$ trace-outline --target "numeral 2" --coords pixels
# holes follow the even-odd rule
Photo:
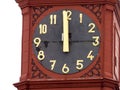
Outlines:
[[[88,31],[88,33],[95,33],[95,24],[93,23],[91,23],[88,25],[90,28]]]

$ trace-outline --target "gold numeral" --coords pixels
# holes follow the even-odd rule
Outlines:
[[[40,44],[41,42],[41,39],[39,37],[35,37],[37,38],[34,38],[34,43],[37,48]]]
[[[77,60],[76,65],[76,69],[80,70],[83,69],[84,65],[83,64],[83,60]]]
[[[81,12],[79,16],[80,20],[80,23],[84,22],[83,21],[83,14]]]
[[[44,52],[45,51],[41,50],[38,52],[38,56],[37,56],[40,61],[44,59],[45,57]]]
[[[88,25],[90,28],[88,31],[88,33],[95,33],[95,24],[93,23],[91,23]]]
[[[66,65],[68,64],[64,64],[62,68],[62,72],[65,74],[69,73],[69,71],[70,71],[68,66]]]
[[[53,70],[55,66],[56,62],[56,60],[50,60],[51,66],[51,70]]]
[[[46,34],[47,32],[47,25],[45,24],[40,24],[39,27],[40,34]]]
[[[92,37],[95,41],[91,44],[93,44],[93,46],[98,46],[100,42],[99,41],[99,36],[94,36]]]
[[[91,50],[87,56],[88,59],[93,60],[94,58],[93,54],[92,56],[93,51]]]
[[[57,15],[50,15],[50,24],[56,24],[57,19]]]
[[[72,12],[69,10],[66,11],[67,15],[67,20],[71,20],[71,18]]]

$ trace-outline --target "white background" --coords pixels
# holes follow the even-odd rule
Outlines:
[[[15,1],[16,0],[1,0],[0,5],[0,90],[17,90],[13,85],[13,83],[15,83],[19,81],[21,68],[21,46],[22,34],[21,36],[22,30],[22,16],[21,11],[18,5]]]

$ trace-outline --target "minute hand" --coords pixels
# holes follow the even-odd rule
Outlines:
[[[68,20],[67,11],[64,10],[63,13],[63,52],[69,52],[69,25]]]

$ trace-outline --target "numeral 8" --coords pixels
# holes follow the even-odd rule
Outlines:
[[[37,56],[40,61],[44,59],[45,58],[44,51],[40,50],[38,53],[38,56]]]

